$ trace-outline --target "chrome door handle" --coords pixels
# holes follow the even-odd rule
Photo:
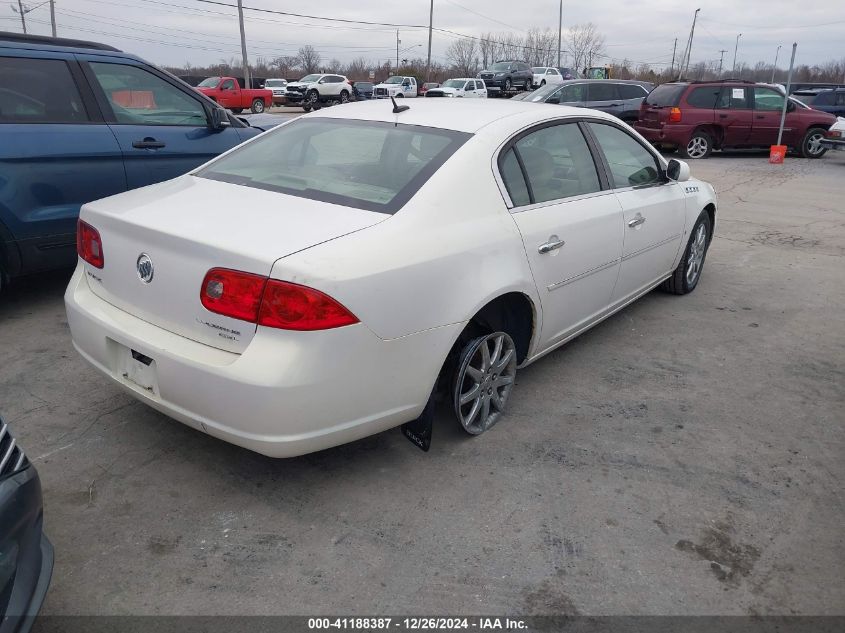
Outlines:
[[[565,241],[560,239],[556,235],[552,235],[546,243],[542,244],[538,247],[538,253],[543,254],[548,253],[561,247],[565,245]]]
[[[634,228],[635,227],[644,224],[647,219],[638,213],[632,220],[628,221],[628,227]]]

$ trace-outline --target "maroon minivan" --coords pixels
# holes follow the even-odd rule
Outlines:
[[[660,85],[651,92],[640,107],[639,121],[633,125],[639,133],[656,146],[669,149],[678,149],[685,158],[707,158],[714,149],[759,147],[764,148],[776,144],[784,98],[782,91],[770,85],[739,81],[715,81],[711,82],[677,82]],[[821,142],[827,129],[835,122],[836,117],[828,113],[797,106],[792,100],[788,101],[782,143],[805,158],[820,158],[826,151]]]

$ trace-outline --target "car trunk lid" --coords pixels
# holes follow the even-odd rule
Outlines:
[[[184,177],[84,205],[81,217],[100,232],[105,263],[102,270],[86,264],[88,282],[93,292],[106,301],[148,322],[201,343],[236,353],[242,352],[255,334],[255,324],[213,313],[204,308],[200,300],[201,283],[210,268],[224,268],[268,276],[276,260],[307,248],[368,227],[386,219],[389,215],[191,176]],[[153,270],[142,280],[143,264],[147,263],[148,258]]]

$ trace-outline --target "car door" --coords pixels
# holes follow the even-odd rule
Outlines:
[[[513,218],[520,232],[542,305],[541,349],[554,345],[588,325],[607,308],[618,273],[622,246],[622,213],[620,204],[602,180],[593,154],[578,122],[560,121],[542,125],[522,133],[505,146],[499,156],[499,172],[508,194]]]
[[[780,92],[766,86],[753,86],[753,110],[752,129],[749,138],[749,145],[770,146],[776,144],[785,97]],[[794,131],[788,120],[785,123],[782,142],[790,146],[796,140]],[[787,119],[791,118],[787,114]]]
[[[837,89],[835,95],[835,104],[833,107],[832,113],[838,116],[845,116],[845,89]]]
[[[488,94],[485,82],[480,79],[476,79],[477,97],[482,98],[487,98]]]
[[[120,148],[114,135],[104,120],[78,65],[71,55],[38,51],[8,51],[4,50],[0,58],[0,227],[5,226],[10,236],[0,229],[0,237],[9,240],[6,256],[15,261],[16,272],[29,272],[73,265],[76,260],[75,242],[76,224],[81,204],[126,190],[126,180]]]
[[[467,82],[465,89],[465,97],[472,98],[477,98],[478,96],[476,88],[476,83],[473,79]]]
[[[621,115],[623,107],[617,91],[616,84],[605,80],[598,80],[587,84],[586,107],[600,110],[616,116]]]
[[[637,120],[641,103],[647,95],[646,89],[639,85],[635,84],[625,84],[617,83],[617,88],[622,105],[620,115],[623,120]]]
[[[223,81],[220,87],[220,91],[218,101],[224,108],[238,108],[243,107],[242,101],[240,95],[239,87],[234,79],[230,78]]]
[[[748,88],[729,85],[722,87],[715,113],[715,123],[723,130],[723,146],[740,146],[749,144],[753,123],[752,96]]]
[[[553,68],[546,68],[545,79],[547,84],[557,84],[562,82],[562,78],[557,70]]]
[[[241,138],[234,126],[218,130],[209,127],[207,110],[200,96],[195,94],[140,63],[125,59],[104,61],[98,57],[90,56],[82,64],[90,83],[94,86],[100,105],[120,146],[124,160],[127,184],[130,189],[155,183],[182,175],[239,143]]]
[[[622,208],[624,224],[624,236],[621,267],[613,294],[613,303],[623,302],[640,293],[665,278],[671,270],[680,246],[685,224],[685,194],[679,184],[666,178],[660,161],[653,151],[620,126],[607,122],[590,121],[587,125],[599,149],[615,196]]]

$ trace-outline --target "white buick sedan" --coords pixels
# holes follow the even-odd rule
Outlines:
[[[173,418],[216,437],[273,457],[294,456],[345,443],[400,425],[417,445],[428,448],[434,398],[446,393],[459,424],[470,434],[481,434],[502,419],[518,368],[538,359],[658,286],[681,296],[698,285],[715,222],[716,200],[712,186],[690,178],[688,165],[662,157],[627,125],[604,113],[561,106],[500,101],[428,99],[395,108],[385,100],[351,104],[298,118],[258,137],[180,178],[84,205],[78,229],[79,264],[64,297],[74,345],[86,360],[133,396]]]

